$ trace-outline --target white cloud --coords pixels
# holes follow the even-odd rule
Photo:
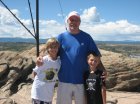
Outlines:
[[[87,32],[96,40],[115,40],[113,41],[122,40],[135,40],[140,41],[140,25],[137,25],[130,23],[126,20],[119,20],[111,22],[112,21],[108,22],[105,22],[105,20],[101,18],[99,14],[96,9],[96,7],[91,7],[91,8],[84,10],[82,14],[81,15],[82,22],[81,25],[81,29]]]
[[[0,24],[7,25],[5,24],[10,25],[16,24],[14,22],[14,20],[15,20],[13,16],[11,16],[10,12],[6,9],[0,6],[0,12],[1,10],[0,15]],[[14,10],[11,10],[17,17],[19,13],[18,12],[16,9],[12,9]]]
[[[82,15],[81,16],[82,22],[85,22],[89,24],[90,23],[96,22],[100,22],[100,17],[98,12],[97,11],[96,7],[92,7],[88,9],[86,9],[84,10]]]
[[[127,20],[122,20],[114,22],[103,23],[105,24],[100,24],[92,26],[90,26],[86,28],[86,27],[83,28],[83,26],[82,28],[85,30],[89,32],[95,40],[115,40],[113,41],[118,40],[135,40],[139,41],[140,39],[140,26],[129,23]],[[84,29],[84,28],[85,28],[87,29]],[[136,37],[138,38],[135,38]]]
[[[105,19],[101,19],[101,18],[98,11],[97,11],[96,7],[92,7],[84,10],[83,11],[81,15],[82,22],[80,28],[81,29],[90,34],[94,39],[95,40],[136,40],[140,41],[140,25],[133,24],[131,23],[127,20],[120,20],[105,22]],[[32,37],[28,32],[5,8],[0,6],[0,37],[19,37],[28,38],[32,38]],[[65,31],[65,25],[60,23],[55,20],[41,20],[39,21],[40,29],[39,27],[40,38],[46,38],[53,37],[62,32]],[[28,19],[22,19],[21,20],[19,11],[15,9],[12,10],[12,11],[24,24],[33,34],[32,22]]]

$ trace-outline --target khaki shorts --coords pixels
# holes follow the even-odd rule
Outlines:
[[[57,95],[57,103],[55,104],[72,104],[72,100],[74,100],[75,103],[73,104],[85,104],[85,100],[84,85],[82,84],[75,84],[67,83],[59,82],[58,86]]]

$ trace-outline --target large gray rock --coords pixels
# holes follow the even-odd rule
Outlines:
[[[19,86],[17,85],[21,83],[20,82],[16,83],[19,79],[20,80],[25,81],[28,77],[28,75],[30,75],[32,71],[32,69],[35,65],[34,60],[33,62],[32,57],[29,57],[23,56],[15,52],[4,51],[6,52],[0,52],[0,58],[6,61],[4,63],[6,64],[1,64],[3,63],[2,60],[0,64],[1,68],[1,73],[0,71],[1,77],[4,73],[8,73],[4,75],[6,76],[1,78],[2,79],[0,84],[3,83],[4,83],[2,87],[1,88],[2,91],[5,92],[7,91],[7,93],[8,91],[7,96],[14,92],[15,92],[13,88],[12,90],[12,87],[17,86]],[[26,55],[28,55],[27,53]],[[5,63],[6,62],[8,63]]]
[[[0,77],[4,76],[2,75],[5,74],[7,72],[8,68],[8,64],[5,62],[0,62]]]
[[[31,102],[31,98],[28,98],[31,96],[26,96],[27,94],[30,95],[30,93],[32,82],[32,75],[31,75],[33,67],[35,67],[36,56],[35,51],[36,51],[34,47],[33,49],[24,51],[20,53],[7,51],[1,51],[0,54],[0,95],[4,97],[9,97],[13,99],[16,99],[16,102],[19,104],[28,103],[26,102]],[[113,90],[132,91],[140,91],[140,60],[139,60],[132,58],[126,57],[121,54],[101,50],[102,56],[103,56],[102,59],[104,65],[107,70],[108,74],[108,76],[106,80],[107,88],[109,90]],[[17,96],[21,97],[18,100]],[[25,102],[25,99],[27,100],[29,101]]]
[[[121,54],[117,53],[110,52],[102,50],[102,57],[103,55],[102,59],[105,66],[107,70],[108,74],[107,81],[106,79],[107,89],[112,90],[130,91],[140,91],[140,80],[139,82],[140,78],[140,60],[138,59],[127,57]]]

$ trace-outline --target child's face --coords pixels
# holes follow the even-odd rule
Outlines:
[[[57,44],[52,44],[48,49],[48,54],[52,57],[57,57],[57,55],[59,47]]]
[[[92,55],[88,58],[88,62],[89,66],[95,69],[96,69],[96,68],[98,65],[100,61],[100,58],[99,57],[95,57]]]

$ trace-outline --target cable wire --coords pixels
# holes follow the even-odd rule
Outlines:
[[[31,8],[30,4],[30,0],[28,0],[29,10],[30,8],[30,14],[32,22],[33,29],[34,31],[34,35],[36,33],[35,30],[35,28],[33,18]]]
[[[61,12],[61,13],[64,23],[66,31],[67,29],[65,21],[64,15],[62,7],[61,2],[62,1],[58,0]]]
[[[26,30],[35,38],[35,37],[29,29],[19,20],[13,12],[11,12],[11,11],[7,6],[2,0],[0,0],[1,2],[10,13],[15,17]]]

